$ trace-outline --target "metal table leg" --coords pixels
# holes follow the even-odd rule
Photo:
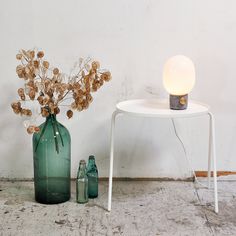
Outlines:
[[[210,184],[211,170],[211,158],[213,162],[213,168],[214,186],[214,190],[215,208],[215,212],[218,213],[218,200],[217,183],[217,179],[216,162],[215,144],[215,125],[214,118],[212,113],[208,112],[209,118],[210,118],[209,121],[210,128],[209,137],[209,150],[208,167],[208,184]]]
[[[113,169],[113,165],[114,149],[114,139],[115,123],[115,119],[117,115],[119,112],[118,111],[114,111],[112,115],[111,125],[111,129],[110,146],[110,161],[109,178],[109,182],[108,199],[108,211],[111,211],[112,192],[112,185]]]

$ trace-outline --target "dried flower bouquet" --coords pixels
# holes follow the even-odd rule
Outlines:
[[[11,104],[13,111],[18,114],[30,117],[33,115],[33,111],[23,106],[28,101],[36,101],[40,107],[39,115],[43,117],[47,117],[51,115],[60,113],[60,106],[70,106],[66,113],[67,117],[70,118],[73,116],[73,111],[81,111],[87,109],[93,100],[91,93],[97,91],[103,84],[111,79],[111,73],[108,71],[100,69],[100,63],[97,61],[93,61],[89,58],[85,59],[86,60],[80,59],[74,66],[69,76],[63,73],[57,68],[51,67],[49,62],[44,59],[44,52],[35,50],[20,50],[16,57],[21,62],[16,68],[16,72],[19,78],[21,78],[24,82],[24,87],[18,89],[19,100]],[[26,131],[30,134],[35,132],[39,132],[40,128],[34,124],[29,124]],[[63,103],[66,101],[67,104]]]

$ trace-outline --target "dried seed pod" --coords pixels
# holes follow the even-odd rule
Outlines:
[[[79,96],[78,98],[77,96],[76,102],[79,104],[83,102],[83,96]]]
[[[92,69],[96,70],[100,68],[100,63],[97,61],[93,61],[92,64]]]
[[[39,51],[37,54],[38,59],[39,58],[42,58],[44,56],[44,52],[43,51]]]
[[[83,101],[82,105],[83,109],[87,109],[89,106],[89,104],[87,100],[83,100]]]
[[[63,95],[59,94],[57,100],[60,101],[63,99]]]
[[[101,86],[99,80],[94,80],[94,82],[98,90]]]
[[[48,98],[44,98],[43,101],[43,105],[47,105],[49,101],[49,99]]]
[[[29,66],[26,66],[25,69],[25,73],[28,75],[30,75],[31,71]]]
[[[27,115],[27,109],[21,109],[21,115]]]
[[[31,50],[33,51],[29,51],[29,53],[28,53],[31,60],[33,60],[35,56],[35,51]]]
[[[19,108],[19,104],[16,102],[15,102],[11,104],[12,109],[16,109]]]
[[[20,53],[19,52],[16,56],[17,61],[18,60],[21,60],[22,58],[22,54]]]
[[[93,96],[92,98],[91,94],[87,94],[89,95],[86,95],[86,99],[90,104],[93,100]]]
[[[69,119],[72,118],[73,114],[73,111],[69,110],[67,112],[67,116]]]
[[[33,134],[34,132],[34,126],[30,125],[27,129],[28,134]]]
[[[64,91],[67,90],[68,86],[66,83],[61,83],[62,88]]]
[[[39,64],[40,64],[38,60],[34,60],[33,63],[33,64],[35,68],[39,68]]]
[[[21,105],[18,104],[20,103],[15,103],[17,102],[13,103],[12,102],[11,106],[15,114],[19,114],[21,111]]]
[[[20,96],[21,100],[25,101],[26,98],[24,94],[23,94]]]
[[[21,103],[19,102],[15,102],[11,104],[11,105],[13,109],[17,109],[21,108]]]
[[[43,102],[44,105],[48,104],[50,101],[50,97],[46,94],[45,94]]]
[[[47,109],[43,107],[42,109],[41,107],[41,113],[43,117],[45,117],[49,116],[49,114],[48,109]]]
[[[19,96],[25,95],[24,94],[24,89],[23,88],[19,88],[18,91],[17,91]]]
[[[54,112],[56,115],[60,113],[60,111],[59,107],[55,107],[54,110]]]
[[[79,82],[77,82],[73,84],[73,89],[77,89],[77,90],[81,88],[81,86]]]
[[[13,112],[16,114],[20,114],[22,109],[20,108],[15,108],[17,109],[13,109]]]
[[[102,73],[101,78],[102,79],[107,82],[110,80],[111,80],[111,74],[108,70],[107,72]]]
[[[68,84],[68,85],[67,89],[70,90],[74,89],[73,88],[73,85],[72,84]]]
[[[32,80],[27,83],[28,86],[33,88],[35,86],[34,81],[33,82]]]
[[[78,96],[78,91],[74,91],[73,96],[73,97],[75,100]]]
[[[47,61],[43,61],[43,65],[47,70],[49,67],[49,62]]]
[[[35,92],[32,88],[29,93],[29,96],[31,100],[34,100],[35,98],[36,93]]]
[[[47,93],[45,94],[48,95],[49,98],[52,98],[53,96],[54,89],[53,91],[53,89],[49,89]]]
[[[26,75],[24,67],[19,68],[21,67],[17,67],[16,70],[18,77],[21,78],[27,79],[26,76]]]
[[[59,73],[59,69],[58,68],[54,68],[53,70],[53,74],[56,75],[60,74]]]
[[[99,81],[101,87],[104,83],[104,82],[101,78]]]
[[[27,109],[26,114],[26,116],[32,116],[32,111],[29,109]]]
[[[36,126],[34,126],[34,131],[35,133],[39,133],[40,132],[40,128]]]
[[[37,99],[40,105],[43,105],[44,98],[42,97],[44,96],[39,96]]]
[[[71,108],[74,109],[78,108],[77,107],[77,106],[76,102],[72,102],[71,104]]]
[[[94,82],[92,85],[92,91],[94,92],[98,91],[96,90],[98,89],[96,84]]]
[[[17,74],[21,74],[23,72],[24,68],[22,65],[18,65],[16,68],[16,72]]]
[[[28,59],[29,59],[29,55],[30,57],[29,52],[30,51],[26,51],[22,49],[21,52],[24,56],[25,57]]]
[[[54,103],[50,101],[48,104],[48,106],[50,110],[50,112],[54,113]]]
[[[81,89],[79,89],[77,93],[78,97],[81,96],[85,95],[84,94],[83,90]]]

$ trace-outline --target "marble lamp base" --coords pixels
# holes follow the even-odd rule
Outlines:
[[[187,109],[188,103],[188,94],[182,95],[171,95],[171,93],[169,97],[170,109],[177,110],[183,110]]]

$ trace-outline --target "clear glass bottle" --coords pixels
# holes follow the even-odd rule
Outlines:
[[[88,178],[86,174],[86,164],[85,160],[81,160],[79,166],[77,177],[76,184],[76,199],[78,203],[84,203],[88,202]]]
[[[89,156],[89,160],[87,168],[88,184],[88,197],[91,198],[96,198],[98,195],[98,170],[95,161],[95,157],[93,156]]]

